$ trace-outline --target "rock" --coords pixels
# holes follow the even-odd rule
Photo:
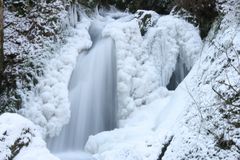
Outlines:
[[[158,20],[159,16],[156,12],[152,11],[138,10],[135,14],[135,16],[138,20],[139,25],[142,36],[147,32],[148,28],[154,26],[152,25],[156,24],[157,20]]]

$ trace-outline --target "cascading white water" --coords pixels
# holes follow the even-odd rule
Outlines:
[[[59,136],[52,139],[48,140],[48,146],[53,153],[57,153],[82,150],[89,136],[106,130],[110,130],[114,128],[116,124],[115,116],[116,104],[116,85],[115,48],[114,41],[110,38],[105,38],[101,36],[101,32],[104,26],[104,23],[99,22],[92,24],[89,31],[93,42],[92,48],[87,52],[81,53],[78,58],[76,67],[72,75],[69,86],[69,96],[71,103],[71,118],[69,124],[64,128]]]

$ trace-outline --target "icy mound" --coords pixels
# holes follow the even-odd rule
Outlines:
[[[162,86],[166,86],[169,82],[173,72],[175,70],[178,59],[180,59],[185,65],[188,70],[192,67],[195,61],[200,57],[200,53],[202,46],[202,42],[199,33],[198,29],[191,24],[183,20],[176,18],[172,16],[163,16],[158,19],[157,23],[154,27],[150,28],[146,35],[147,47],[150,55],[153,56],[154,63],[158,71],[160,84]]]
[[[6,113],[0,116],[0,160],[12,159],[17,160],[60,160],[54,156],[48,151],[46,147],[46,143],[42,140],[41,136],[38,132],[35,125],[30,121],[17,114]]]

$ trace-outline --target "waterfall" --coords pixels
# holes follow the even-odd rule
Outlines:
[[[85,144],[89,136],[96,134],[102,131],[113,129],[116,125],[115,115],[116,109],[116,74],[115,51],[115,46],[114,41],[110,38],[101,37],[101,32],[104,26],[104,22],[93,22],[90,28],[90,35],[93,42],[93,46],[90,50],[80,54],[77,60],[77,64],[71,78],[69,85],[69,97],[71,104],[71,118],[69,124],[65,126],[59,136],[48,140],[48,148],[54,153],[73,152],[83,150]]]

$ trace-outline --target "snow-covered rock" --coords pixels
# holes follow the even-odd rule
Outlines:
[[[2,88],[0,94],[1,101],[0,102],[0,113],[9,112],[15,112],[22,107],[21,94],[17,91],[26,92],[32,89],[38,82],[37,77],[43,74],[44,61],[52,56],[52,52],[55,48],[57,46],[52,44],[63,42],[63,30],[65,27],[62,23],[63,21],[67,21],[67,12],[65,11],[64,4],[59,0],[52,1],[51,3],[45,3],[44,1],[38,2],[32,1],[32,2],[20,0],[10,0],[8,1],[4,1],[4,62],[4,69],[2,74],[1,83]]]
[[[12,159],[17,160],[33,160],[31,159],[38,160],[60,160],[54,156],[47,150],[46,145],[46,144],[41,137],[41,135],[38,131],[38,127],[33,124],[32,122],[21,116],[17,114],[11,113],[5,113],[0,116],[0,160],[8,160]]]
[[[135,14],[135,16],[138,20],[138,22],[140,29],[142,35],[144,35],[147,31],[149,27],[151,27],[157,23],[157,19],[158,20],[160,15],[153,11],[139,10],[137,10]]]

